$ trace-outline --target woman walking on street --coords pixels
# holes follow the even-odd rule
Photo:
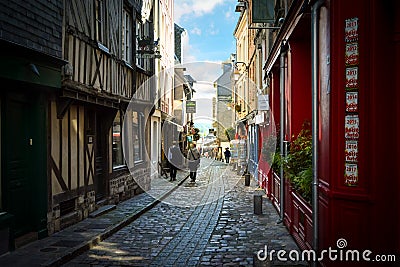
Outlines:
[[[196,178],[197,170],[199,166],[200,162],[200,154],[199,152],[196,148],[196,144],[192,143],[194,144],[191,144],[187,154],[187,158],[189,161],[189,165],[191,182],[195,182]]]

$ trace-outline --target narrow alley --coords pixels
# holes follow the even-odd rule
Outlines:
[[[244,186],[244,178],[232,171],[232,166],[220,161],[202,158],[197,180],[194,185],[187,180],[187,171],[179,171],[177,182],[170,183],[168,179],[157,177],[152,183],[153,189],[148,192],[120,204],[118,208],[96,218],[89,218],[48,238],[32,243],[10,255],[0,258],[0,265],[15,264],[21,266],[28,262],[33,266],[87,266],[251,266],[266,266],[257,257],[257,253],[267,245],[269,250],[299,250],[286,228],[281,224],[276,224],[279,218],[278,214],[269,201],[263,200],[263,215],[254,215],[253,196],[257,187],[253,181],[250,186]],[[158,204],[118,231],[87,251],[76,241],[74,247],[68,247],[68,240],[80,240],[70,236],[72,230],[75,235],[90,237],[90,230],[97,226],[97,237],[111,230],[110,219],[115,225],[121,218],[128,217],[126,205],[142,205],[152,199],[151,194],[162,199]],[[294,266],[294,262],[272,262],[280,265]],[[131,213],[138,212],[131,208]],[[73,257],[84,251],[81,255]],[[166,186],[167,183],[174,186]],[[304,262],[301,266],[307,266]]]
[[[0,266],[42,267],[46,266],[89,267],[142,266],[225,266],[400,267],[400,257],[400,122],[400,0],[157,0],[0,0]]]
[[[276,212],[270,204],[264,201],[264,215],[253,215],[253,203],[254,186],[244,187],[244,180],[230,171],[231,167],[222,162],[204,158],[199,175],[199,180],[196,185],[192,186],[187,182],[182,185],[182,190],[177,190],[166,198],[165,202],[174,204],[161,203],[138,219],[109,238],[94,248],[73,260],[64,266],[190,266],[207,265],[222,266],[253,266],[255,254],[267,245],[272,249],[298,249],[284,227],[276,224],[278,217]],[[199,206],[193,206],[192,201],[200,201]],[[201,190],[201,197],[196,196]]]

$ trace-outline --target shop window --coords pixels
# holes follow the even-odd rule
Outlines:
[[[135,163],[138,163],[143,161],[144,155],[144,134],[144,117],[143,113],[137,112],[133,112],[132,115],[133,115],[132,119],[133,138],[134,158]]]
[[[115,118],[113,122],[112,131],[112,162],[113,168],[119,167],[124,165],[124,162],[122,148],[122,132],[121,134],[122,126],[122,117],[120,112],[118,111]]]

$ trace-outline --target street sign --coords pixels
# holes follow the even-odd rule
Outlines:
[[[186,113],[196,113],[196,101],[186,101]]]

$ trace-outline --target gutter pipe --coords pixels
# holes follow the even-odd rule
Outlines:
[[[319,12],[324,1],[318,0],[311,8],[311,36],[312,40],[311,45],[312,83],[312,167],[313,171],[312,194],[312,207],[313,215],[312,213],[313,223],[313,250],[318,253],[319,233],[319,225],[318,216],[319,212],[318,201],[319,196],[318,191],[319,184],[318,177],[318,141],[319,133],[318,129],[319,125],[319,114],[318,110],[319,106],[319,96],[318,92],[319,86],[319,51],[318,47],[319,37]],[[314,267],[318,266],[318,261],[316,260],[311,263]]]
[[[287,52],[288,47],[285,41],[282,41],[280,55],[280,150],[281,162],[283,162],[286,157],[287,152],[285,145],[285,130],[286,132],[285,126],[286,122],[285,89],[285,76],[286,68],[285,64]],[[284,168],[282,163],[280,169],[280,218],[278,223],[283,223],[284,219],[285,187]]]

